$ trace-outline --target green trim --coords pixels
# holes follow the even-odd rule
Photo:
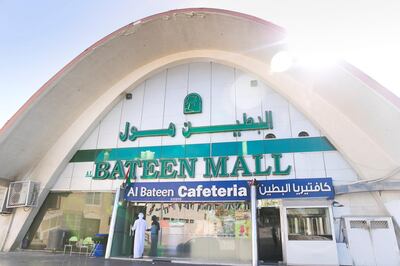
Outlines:
[[[248,141],[243,142],[241,141],[233,142],[211,143],[180,145],[156,146],[106,149],[78,150],[73,157],[70,162],[88,162],[110,160],[110,161],[140,159],[142,152],[150,151],[154,153],[154,159],[165,158],[185,158],[204,157],[227,156],[239,156],[246,155],[269,154],[311,152],[316,152],[336,150],[326,137],[307,137],[303,138],[275,139]]]

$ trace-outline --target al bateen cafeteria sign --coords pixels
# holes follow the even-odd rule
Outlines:
[[[234,181],[219,181],[197,182],[137,182],[129,184],[125,189],[125,200],[137,202],[177,202],[181,201],[186,202],[202,202],[206,201],[210,202],[223,201],[250,201],[250,191],[248,181],[242,180],[236,180]],[[305,179],[269,180],[257,181],[257,199],[296,198],[308,198],[312,197],[327,198],[334,198],[334,190],[331,178],[308,178]]]

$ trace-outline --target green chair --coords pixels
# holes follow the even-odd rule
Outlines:
[[[78,242],[78,238],[77,236],[73,236],[69,238],[68,243],[69,244],[65,244],[64,247],[64,254],[66,253],[66,249],[69,248],[70,248],[70,255],[71,257],[73,246]]]
[[[90,254],[92,246],[94,245],[94,240],[93,242],[92,237],[86,237],[82,242],[79,248],[80,248],[80,249],[79,253],[82,254],[82,249],[84,249],[87,251],[85,252],[87,256]]]

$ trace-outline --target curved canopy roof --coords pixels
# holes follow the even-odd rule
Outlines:
[[[92,127],[132,84],[138,82],[161,68],[184,61],[209,59],[236,66],[257,75],[303,112],[330,140],[349,162],[363,179],[378,179],[396,175],[400,161],[400,122],[400,100],[374,81],[350,65],[342,63],[323,71],[313,72],[298,67],[284,73],[271,73],[268,68],[271,57],[285,46],[285,33],[283,29],[266,21],[243,14],[224,10],[208,9],[184,9],[170,11],[145,18],[130,24],[112,33],[85,50],[37,91],[0,131],[0,179],[12,180],[34,175],[41,162],[46,159],[46,164],[58,165],[69,160],[84,137]],[[55,151],[61,156],[51,159]]]

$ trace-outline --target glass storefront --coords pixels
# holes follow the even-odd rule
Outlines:
[[[92,192],[82,193],[66,192],[64,193],[50,193],[40,209],[22,243],[23,248],[43,250],[47,249],[50,250],[63,251],[66,244],[72,244],[74,250],[78,250],[80,246],[93,244],[96,234],[108,234],[113,206],[114,193]]]
[[[117,206],[113,239],[111,249],[111,257],[120,257],[131,258],[133,254],[134,242],[134,234],[131,230],[133,223],[138,217],[139,213],[143,213],[148,228],[150,229],[154,216],[158,220],[160,229],[157,236],[152,235],[150,230],[146,231],[143,256],[167,259],[178,259],[209,263],[250,263],[252,251],[251,230],[252,230],[250,204],[244,202],[230,203],[138,203],[121,200]],[[38,213],[22,243],[22,247],[30,249],[63,251],[64,247],[72,242],[74,251],[79,251],[79,247],[93,243],[96,235],[109,233],[115,193],[91,192],[65,192],[63,193],[50,193]],[[301,208],[287,207],[286,212],[288,236],[288,241],[305,240],[333,240],[332,235],[329,208],[325,207],[311,207]],[[281,201],[259,201],[257,212],[257,222],[258,248],[259,260],[265,262],[276,262],[283,261],[281,233],[280,208]]]
[[[146,232],[144,256],[154,256],[166,258],[182,258],[197,261],[228,262],[251,262],[251,232],[250,209],[249,204],[245,203],[159,203],[137,204],[129,202],[124,202],[118,206],[111,256],[116,257],[128,257],[132,255],[133,241],[133,236],[130,229],[137,216],[141,211],[145,216],[146,223],[150,227],[152,220],[152,216],[156,216],[160,225],[160,231],[158,237],[156,254],[151,254],[151,241],[150,232]]]
[[[288,240],[332,240],[332,233],[330,223],[329,212],[329,208],[287,208],[288,230]]]

